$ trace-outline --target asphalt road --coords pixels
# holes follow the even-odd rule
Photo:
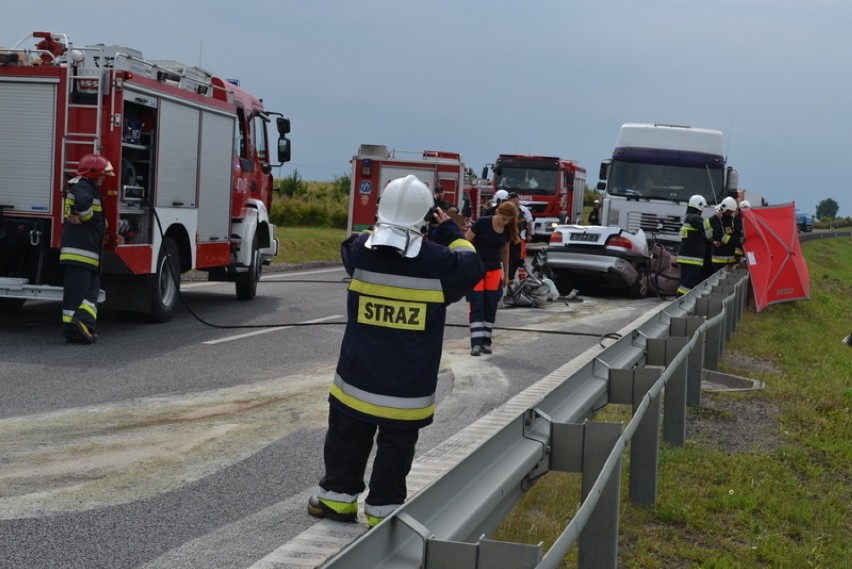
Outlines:
[[[0,568],[259,568],[263,558],[317,523],[305,511],[305,502],[322,473],[322,443],[327,415],[326,398],[345,322],[345,273],[339,267],[265,275],[255,301],[237,301],[231,283],[183,283],[185,303],[167,324],[146,324],[118,314],[101,314],[98,343],[92,346],[69,345],[60,337],[58,303],[28,303],[18,315],[0,316]],[[469,357],[465,302],[452,305],[448,318],[435,424],[421,431],[418,457],[598,342],[598,335],[617,331],[659,304],[658,300],[588,299],[580,303],[557,302],[544,309],[511,308],[499,310],[493,356]],[[562,334],[529,332],[533,328]]]

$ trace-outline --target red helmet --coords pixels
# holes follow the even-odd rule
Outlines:
[[[114,169],[111,163],[104,156],[93,154],[87,154],[80,159],[77,170],[77,175],[91,179],[96,179],[101,175],[114,176]]]

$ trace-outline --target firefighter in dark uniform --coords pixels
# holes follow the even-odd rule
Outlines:
[[[64,221],[61,239],[60,263],[64,268],[64,285],[62,307],[63,334],[68,342],[90,344],[96,341],[97,302],[100,286],[99,275],[101,247],[105,231],[105,218],[103,213],[100,189],[106,177],[115,175],[113,167],[104,156],[89,154],[80,159],[77,171],[78,177],[73,180],[64,200]]]
[[[735,252],[739,244],[739,240],[734,223],[733,215],[737,208],[736,201],[731,197],[725,197],[715,208],[715,214],[709,218],[709,224],[712,234],[711,260],[714,272],[726,267],[732,266],[736,261]]]
[[[595,199],[593,203],[592,209],[589,214],[588,221],[588,225],[593,226],[599,226],[601,222],[600,221],[600,200]]]
[[[743,199],[737,203],[737,208],[736,213],[734,216],[734,223],[735,235],[737,239],[737,245],[735,249],[735,259],[738,264],[745,255],[744,248],[743,250],[745,239],[745,232],[743,220],[743,212],[751,208],[750,202]]]
[[[701,214],[708,204],[702,195],[693,195],[689,200],[680,235],[681,239],[678,253],[677,262],[680,268],[680,283],[676,293],[681,296],[688,292],[702,281],[705,256],[708,241],[705,232],[705,221]]]
[[[341,254],[345,269],[352,278],[348,290],[347,322],[336,372],[329,395],[329,422],[324,447],[325,472],[316,495],[308,498],[308,514],[340,521],[355,521],[358,512],[357,497],[365,488],[364,473],[375,438],[377,447],[364,513],[371,528],[404,503],[407,494],[406,479],[413,461],[419,429],[432,422],[447,306],[463,298],[484,275],[484,268],[471,243],[463,238],[457,224],[440,208],[435,208],[433,195],[421,181],[411,175],[391,181],[384,189],[379,201],[377,221],[372,231],[352,236],[342,243]],[[433,218],[439,224],[431,239],[423,239]]]

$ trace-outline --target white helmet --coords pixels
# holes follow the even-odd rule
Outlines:
[[[697,208],[695,209],[703,210],[707,205],[706,199],[701,195],[694,195],[690,197],[688,203],[688,207]]]
[[[508,199],[509,193],[505,190],[502,189],[495,192],[493,198],[495,205],[498,205],[504,201]]]
[[[726,197],[715,207],[716,211],[720,213],[724,213],[729,211],[733,212],[737,209],[737,205],[735,200],[731,197]]]
[[[751,207],[750,202],[746,200],[742,200],[738,205],[738,209],[743,210],[750,209]]]
[[[419,254],[423,236],[428,230],[434,208],[434,196],[425,184],[413,175],[409,175],[403,178],[394,179],[386,185],[379,199],[377,218],[372,233],[365,243],[366,247],[386,246],[396,249],[406,258],[414,258]]]

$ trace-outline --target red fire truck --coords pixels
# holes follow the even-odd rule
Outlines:
[[[441,187],[444,191],[444,200],[456,206],[460,212],[463,208],[462,201],[465,176],[465,169],[460,154],[440,151],[401,151],[389,149],[382,145],[361,145],[356,156],[351,161],[353,167],[350,192],[348,226],[349,232],[359,232],[372,226],[376,221],[377,199],[386,184],[391,180],[408,175],[414,175],[431,189]]]
[[[495,162],[491,167],[493,172],[493,189],[518,193],[522,203],[529,208],[534,218],[533,241],[548,241],[554,227],[559,224],[568,223],[578,223],[582,215],[586,175],[586,170],[572,160],[542,156],[500,154]],[[482,177],[487,178],[487,165],[483,171]]]
[[[0,49],[0,308],[16,309],[32,298],[61,299],[62,272],[58,260],[63,215],[62,197],[81,157],[89,153],[102,154],[115,166],[117,176],[108,178],[102,190],[108,227],[103,246],[101,273],[107,308],[150,314],[151,321],[168,321],[178,300],[181,273],[193,269],[207,272],[209,280],[235,281],[237,298],[254,299],[261,270],[279,251],[269,213],[273,185],[272,168],[290,159],[289,119],[264,109],[261,100],[239,87],[236,81],[221,79],[200,68],[171,61],[146,61],[138,50],[115,45],[73,46],[65,34],[34,32],[35,48],[20,48]],[[279,135],[274,165],[266,127],[274,118]]]

